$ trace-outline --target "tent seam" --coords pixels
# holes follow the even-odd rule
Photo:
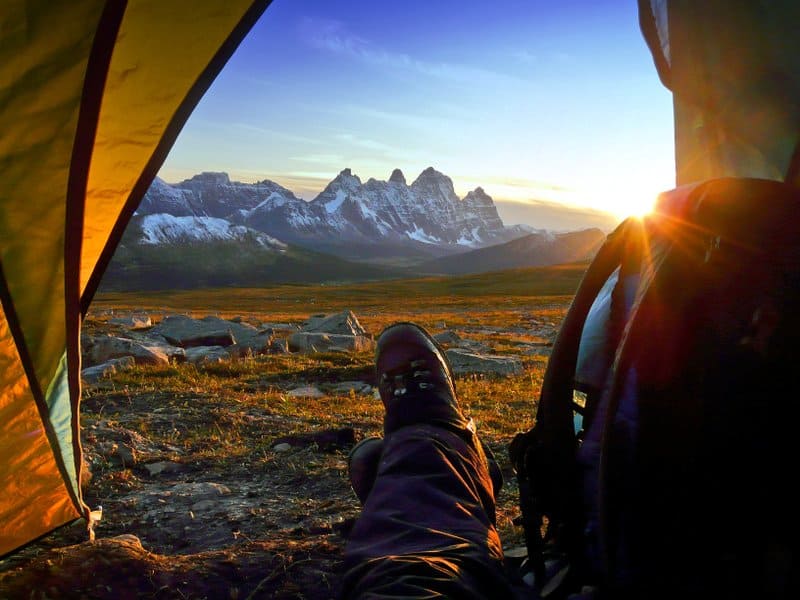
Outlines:
[[[83,315],[80,302],[80,271],[88,179],[105,84],[118,33],[127,7],[127,0],[114,0],[106,3],[100,17],[87,63],[67,186],[64,252],[64,278],[67,374],[70,399],[73,455],[78,508],[90,524],[90,508],[83,502],[81,490],[81,469],[82,453],[79,410],[81,391],[80,368],[81,363],[80,342],[80,332]]]

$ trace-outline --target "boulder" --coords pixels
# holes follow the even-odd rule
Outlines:
[[[458,334],[451,330],[447,330],[432,336],[438,343],[443,344],[458,344],[463,340]]]
[[[145,341],[107,335],[92,338],[86,349],[86,355],[91,365],[99,365],[112,359],[132,356],[136,364],[169,364],[171,358],[184,352],[177,349],[171,349],[155,342]]]
[[[524,369],[521,361],[518,357],[476,354],[460,348],[446,350],[447,357],[456,375],[471,374],[491,374],[505,376],[521,373]]]
[[[301,387],[295,388],[287,392],[287,396],[291,397],[314,398],[320,398],[326,396],[323,392],[316,387],[312,386],[303,386]]]
[[[103,363],[81,370],[81,379],[86,383],[95,383],[101,379],[112,375],[118,372],[132,368],[135,364],[135,359],[131,356],[127,356],[119,358],[112,359]]]
[[[147,315],[140,315],[132,314],[128,315],[110,318],[108,321],[109,324],[120,325],[131,330],[140,330],[152,328],[152,323],[151,318]]]
[[[239,325],[214,317],[207,317],[201,320],[195,319],[185,315],[172,315],[165,318],[150,331],[151,335],[159,335],[172,344],[184,348],[203,346],[231,346],[236,341],[229,325]]]
[[[374,347],[374,340],[370,337],[362,335],[350,335],[304,332],[300,332],[291,335],[288,339],[289,350],[293,352],[318,352],[341,351],[355,351],[372,350]]]
[[[327,316],[323,315],[316,315],[312,316],[301,330],[302,332],[323,333],[340,335],[361,336],[368,336],[367,332],[360,324],[355,314],[351,311],[347,310]]]
[[[191,347],[186,349],[186,361],[193,364],[203,364],[224,362],[230,359],[231,356],[226,348],[222,346],[217,345],[215,346],[201,346]]]

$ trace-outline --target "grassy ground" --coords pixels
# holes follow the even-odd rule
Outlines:
[[[381,433],[382,406],[374,397],[336,389],[341,382],[358,381],[375,384],[370,353],[302,355],[268,355],[200,368],[189,364],[135,368],[85,389],[82,408],[83,444],[92,473],[84,494],[90,506],[103,505],[104,517],[98,529],[99,544],[63,547],[86,539],[78,527],[63,529],[0,564],[0,598],[84,597],[89,598],[330,598],[336,595],[342,548],[360,508],[346,481],[346,453],[356,439]],[[155,316],[177,312],[243,317],[246,321],[300,323],[313,314],[352,309],[369,332],[376,334],[391,321],[413,320],[436,332],[450,329],[490,347],[496,353],[521,356],[524,373],[506,378],[464,377],[457,382],[461,404],[475,419],[483,440],[493,449],[507,479],[498,499],[498,529],[507,548],[521,543],[522,530],[512,522],[518,516],[517,491],[505,449],[515,433],[531,427],[547,357],[523,352],[527,343],[546,343],[559,324],[586,265],[576,265],[460,278],[410,280],[339,286],[278,286],[269,288],[102,295],[96,298],[84,330],[102,332],[109,314],[134,310]],[[324,391],[321,398],[290,397],[290,389],[311,384]],[[275,451],[280,443],[289,443],[287,451]],[[153,473],[154,465],[167,465],[161,472]]]

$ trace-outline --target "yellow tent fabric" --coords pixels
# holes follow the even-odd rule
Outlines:
[[[0,556],[88,512],[81,496],[78,406],[80,395],[79,325],[104,269],[130,217],[156,173],[193,107],[242,39],[269,4],[269,0],[227,0],[223,3],[188,0],[28,0],[4,2],[0,9],[0,321],[0,490]]]

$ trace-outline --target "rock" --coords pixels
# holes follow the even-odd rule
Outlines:
[[[291,397],[314,398],[320,398],[326,396],[323,392],[317,388],[313,386],[303,386],[291,390],[287,392],[287,396]]]
[[[439,343],[442,344],[457,344],[461,342],[462,338],[456,333],[450,330],[433,335],[432,337]]]
[[[159,462],[144,464],[143,466],[151,477],[156,475],[176,473],[180,471],[182,467],[182,465],[178,463],[167,461],[159,461]]]
[[[447,357],[456,375],[469,374],[494,374],[504,376],[521,373],[523,369],[522,362],[516,357],[476,354],[460,348],[446,350]]]
[[[94,453],[110,464],[123,467],[130,467],[135,465],[138,461],[138,454],[132,446],[115,441],[104,441],[97,444],[93,449]]]
[[[395,168],[391,174],[389,181],[394,183],[398,183],[406,186],[406,181],[405,177],[403,173],[399,168]]]
[[[208,317],[198,320],[185,315],[172,315],[165,318],[150,331],[151,335],[159,335],[170,343],[184,348],[202,346],[230,346],[236,341],[231,327],[243,327],[243,325],[224,320],[217,317]]]
[[[352,311],[348,310],[328,316],[322,315],[313,315],[301,331],[315,333],[322,333],[355,336],[368,336],[366,331],[359,322],[355,314]]]
[[[151,318],[147,315],[141,315],[131,314],[131,315],[109,318],[108,324],[121,325],[131,330],[140,330],[152,328],[152,323]]]
[[[285,354],[289,353],[289,345],[288,340],[284,339],[279,339],[277,340],[272,340],[269,345],[267,349],[269,353],[276,354]]]
[[[87,350],[88,358],[92,365],[102,364],[112,359],[132,356],[136,364],[170,364],[170,355],[164,347],[154,343],[107,335],[94,338],[93,337]]]
[[[278,451],[277,448],[285,445],[291,447],[297,446],[304,447],[316,445],[320,451],[328,452],[353,446],[356,442],[356,435],[355,430],[351,427],[342,427],[344,428],[328,429],[311,433],[294,435],[284,437],[276,439],[272,450]]]
[[[212,500],[231,493],[231,490],[225,485],[213,482],[189,482],[185,483],[179,483],[173,486],[168,492],[164,493],[165,496],[177,496],[183,498],[190,498],[194,502],[211,499]]]
[[[232,356],[242,357],[263,354],[269,352],[273,341],[272,334],[272,330],[268,331],[260,331],[252,336],[245,338],[240,338],[239,342],[233,345],[228,348],[228,353]]]
[[[474,354],[482,354],[480,355],[490,354],[493,352],[492,348],[478,341],[474,340],[465,339],[461,339],[457,344],[458,348],[466,350]]]
[[[222,346],[217,345],[215,346],[203,346],[191,347],[186,349],[186,361],[193,364],[203,364],[224,362],[230,359],[231,356],[226,348]]]
[[[275,444],[277,445],[273,446],[273,450],[277,453],[283,453],[289,451],[292,447],[289,443],[283,442],[284,443]]]
[[[320,352],[341,350],[351,352],[370,350],[374,349],[374,340],[370,337],[362,335],[350,335],[309,332],[300,332],[291,335],[288,339],[288,346],[290,351],[297,352]]]
[[[101,379],[112,375],[118,372],[132,368],[135,364],[135,359],[131,356],[127,356],[119,358],[112,359],[103,363],[81,370],[81,379],[86,383],[95,383]]]
[[[344,381],[328,386],[329,391],[335,394],[348,394],[350,393],[367,395],[372,393],[372,387],[370,384],[360,381]]]

